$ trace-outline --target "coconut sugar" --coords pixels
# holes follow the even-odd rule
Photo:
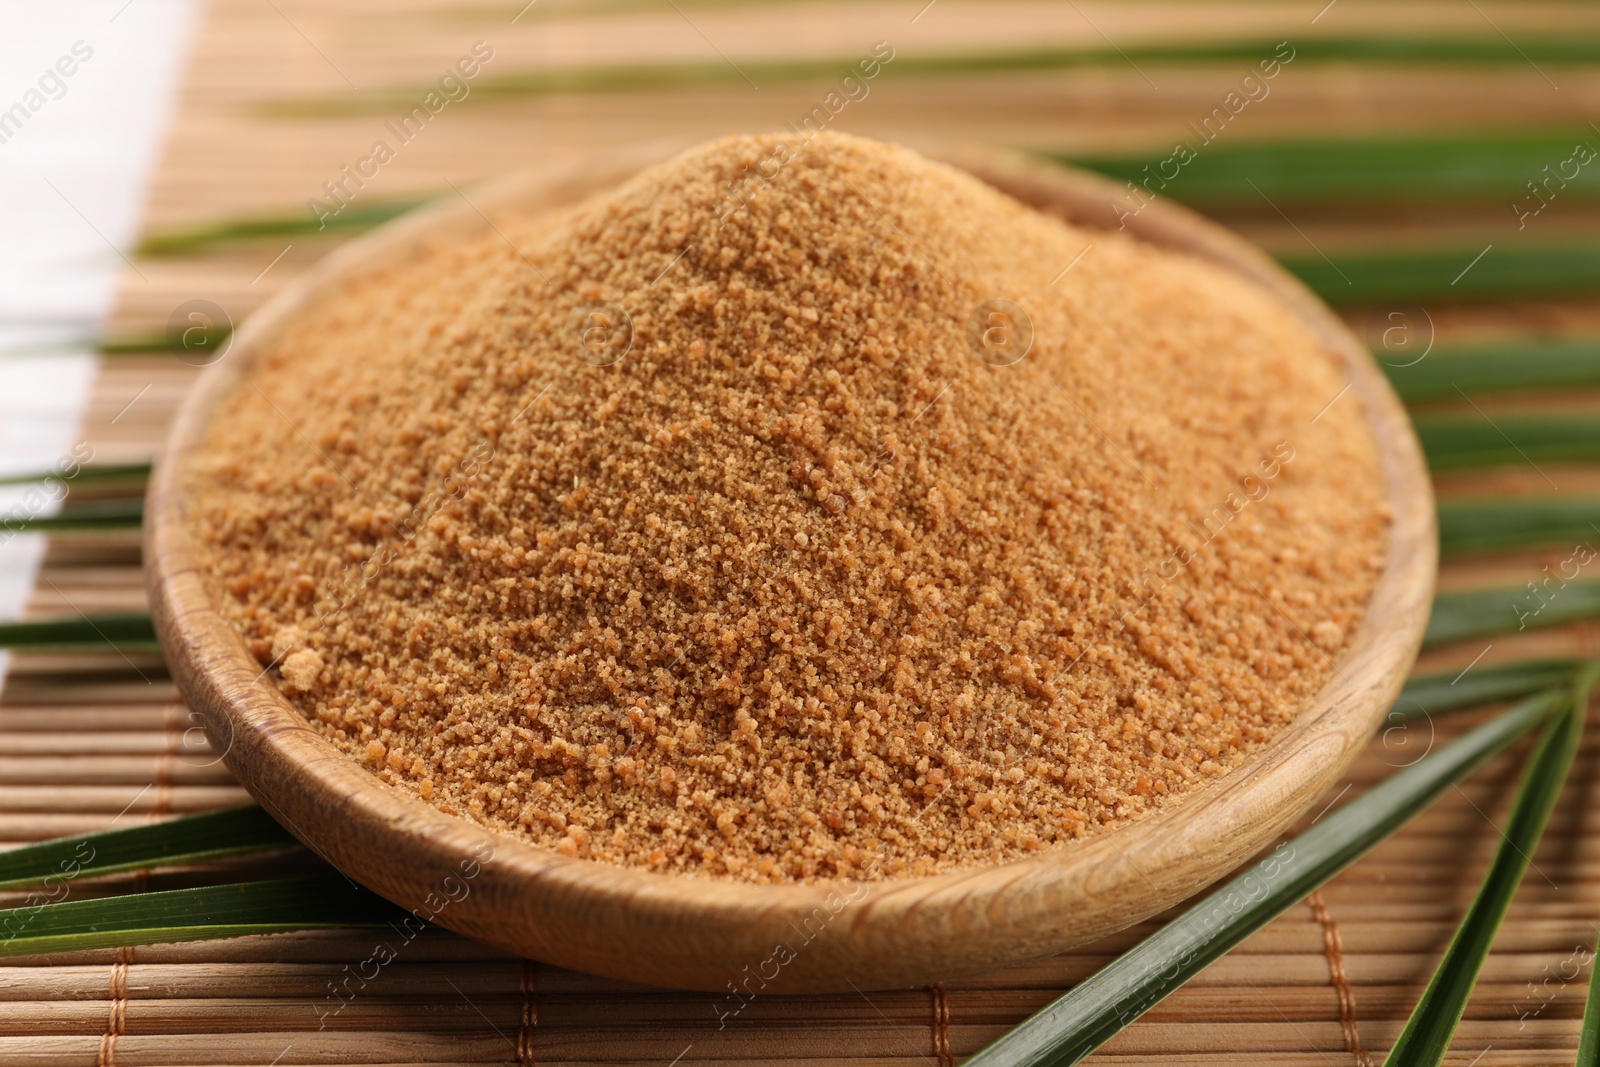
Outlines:
[[[1112,233],[1077,229],[908,150],[833,133],[800,144],[748,136],[706,144],[553,216],[499,212],[483,236],[435,243],[351,281],[285,326],[219,410],[203,450],[184,460],[193,527],[223,609],[290,702],[335,745],[391,784],[448,811],[565,854],[643,869],[767,882],[926,875],[1021,857],[1141,818],[1239,765],[1310,703],[1360,620],[1380,568],[1387,528],[1375,445],[1333,354],[1267,294],[1222,269]]]

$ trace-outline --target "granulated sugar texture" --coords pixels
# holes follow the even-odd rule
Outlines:
[[[214,419],[205,450],[186,461],[194,527],[224,608],[290,700],[335,745],[391,783],[444,809],[565,854],[647,869],[767,882],[923,875],[1018,857],[1142,817],[1240,763],[1308,704],[1362,616],[1387,538],[1375,446],[1332,355],[1252,285],[1204,263],[1040,215],[962,173],[897,147],[826,133],[800,149],[771,138],[731,138],[700,147],[554,217],[495,216],[495,231],[433,247],[346,285],[284,328]]]

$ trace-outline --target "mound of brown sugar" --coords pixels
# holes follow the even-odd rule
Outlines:
[[[772,137],[717,140],[551,217],[499,214],[485,236],[435,245],[353,281],[284,328],[214,420],[205,449],[186,460],[195,529],[224,607],[291,700],[332,742],[394,785],[490,827],[572,855],[643,868],[763,881],[926,874],[1013,858],[1138,818],[1236,765],[1306,707],[1363,614],[1387,536],[1375,447],[1333,356],[1265,294],[1221,269],[1114,234],[1077,230],[908,150],[827,133],[802,146]]]

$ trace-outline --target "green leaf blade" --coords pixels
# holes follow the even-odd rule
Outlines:
[[[140,496],[88,501],[70,504],[54,515],[47,515],[0,519],[0,533],[39,532],[64,533],[138,529],[143,519],[143,500]]]
[[[1497,416],[1492,419],[1480,413],[1457,416],[1419,416],[1412,420],[1430,467],[1436,472],[1527,464],[1600,461],[1600,416],[1584,413]]]
[[[1057,152],[1049,157],[1137,184],[1150,180],[1152,189],[1185,203],[1210,208],[1261,206],[1268,200],[1280,205],[1413,201],[1488,200],[1499,203],[1548,163],[1569,157],[1580,142],[1600,142],[1593,130],[1583,127],[1528,132],[1485,130],[1466,135],[1413,131],[1403,135],[1354,136],[1209,143],[1164,186],[1155,165],[1174,153],[1170,144],[1143,153],[1098,156]],[[1561,190],[1565,198],[1600,196],[1600,175],[1584,169]],[[1195,148],[1196,133],[1187,142]]]
[[[306,237],[329,232],[348,234],[372,228],[429,202],[433,196],[378,201],[350,206],[321,220],[308,211],[242,217],[201,226],[152,234],[143,239],[138,247],[138,254],[152,257],[184,255],[213,247],[271,238]],[[171,339],[161,338],[144,343],[137,351],[171,349]]]
[[[0,623],[0,648],[31,651],[103,651],[109,649],[126,652],[161,651],[151,615],[146,612],[125,613],[84,614],[73,618]]]
[[[72,485],[127,481],[138,482],[146,480],[151,472],[151,464],[147,463],[113,465],[109,464],[80,466],[71,474],[54,471],[43,471],[0,478],[0,485],[18,485],[54,481]]]
[[[1561,242],[1511,243],[1499,241],[1476,247],[1424,248],[1335,252],[1329,259],[1318,255],[1284,256],[1280,262],[1327,302],[1339,306],[1463,303],[1472,301],[1592,295],[1600,290],[1600,247]]]
[[[42,884],[56,885],[82,877],[96,877],[123,871],[198,862],[232,855],[297,847],[298,841],[260,808],[255,805],[171,818],[151,824],[55,839],[0,852],[0,890]]]
[[[1440,553],[1447,557],[1564,545],[1578,549],[1600,539],[1600,500],[1558,497],[1488,498],[1441,501],[1438,505]]]
[[[1600,582],[1573,583],[1562,586],[1547,598],[1534,587],[1497,587],[1436,594],[1423,642],[1423,648],[1432,648],[1472,638],[1484,637],[1567,624],[1600,616]]]
[[[1600,63],[1600,38],[1577,34],[1520,35],[1516,49],[1497,36],[1331,36],[1298,41],[1285,53],[1286,42],[1237,38],[1201,43],[1161,43],[1120,47],[1028,47],[984,52],[960,51],[895,57],[882,69],[900,78],[1000,74],[1142,64],[1257,63],[1277,57],[1298,65],[1323,62],[1475,65]],[[515,71],[476,78],[469,95],[452,106],[556,94],[665,91],[753,83],[773,86],[836,78],[853,70],[860,55],[841,55],[813,60],[743,58],[737,66],[720,62],[640,63]],[[414,85],[276,100],[261,107],[262,113],[274,118],[315,118],[384,112],[417,104],[432,86]]]
[[[1521,698],[1559,686],[1572,676],[1579,662],[1571,659],[1546,659],[1499,664],[1413,677],[1403,687],[1386,721],[1391,724],[1419,720]]]
[[[401,909],[338,876],[248,882],[58,903],[45,902],[0,911],[0,958],[98,948],[212,939],[317,928],[390,926],[410,917]]]
[[[1600,965],[1596,965],[1596,955],[1600,955],[1600,938],[1597,938],[1596,947],[1589,960],[1591,971],[1574,1067],[1600,1067]]]
[[[1441,348],[1416,361],[1389,363],[1380,359],[1380,365],[1401,398],[1409,403],[1483,394],[1600,386],[1600,338],[1574,338],[1570,339],[1541,339],[1488,345]]]
[[[1476,895],[1415,1009],[1386,1059],[1385,1067],[1434,1067],[1442,1063],[1501,924],[1544,831],[1576,755],[1588,709],[1589,692],[1596,678],[1592,668],[1574,683],[1561,714],[1548,723],[1528,761],[1498,848]]]
[[[1289,842],[1290,856],[1280,850],[1214,891],[1174,920],[967,1061],[965,1067],[1054,1067],[1077,1062],[1192,977],[1396,831],[1451,786],[1567,706],[1569,698],[1564,692],[1548,692],[1531,698],[1446,745],[1364,793]]]

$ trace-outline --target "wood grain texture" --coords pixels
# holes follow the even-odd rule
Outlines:
[[[720,992],[753,979],[764,992],[895,988],[969,974],[1052,954],[1121,929],[1169,907],[1233,869],[1278,836],[1334,781],[1365,746],[1412,664],[1429,608],[1436,562],[1431,489],[1409,422],[1364,348],[1336,318],[1261,252],[1185,210],[1159,201],[1129,221],[1135,236],[1209,259],[1259,285],[1306,321],[1341,363],[1382,449],[1386,496],[1393,518],[1385,565],[1363,623],[1313,704],[1243,767],[1142,821],[1022,861],[930,878],[798,886],[759,886],[649,873],[556,855],[442,812],[383,783],[314,732],[265,675],[211,598],[190,541],[178,461],[161,464],[149,490],[145,547],[150,600],[177,685],[243,786],[311,848],[361,884],[456,931],[520,954],[591,973],[643,983]],[[405,254],[423,236],[478,231],[497,212],[552,207],[614,182],[670,148],[658,145],[541,169],[425,210],[339,250],[273,298],[245,323],[226,359],[210,369],[180,409],[165,451],[176,460],[199,447],[210,412],[250,372],[254,356],[282,325],[330,293],[336,280]],[[1095,228],[1115,225],[1110,182],[981,148],[932,149],[1020,199]],[[782,968],[771,963],[778,943],[795,952]]]

